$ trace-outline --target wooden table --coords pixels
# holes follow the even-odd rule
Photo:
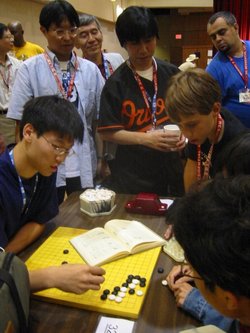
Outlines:
[[[171,333],[199,325],[199,323],[185,313],[182,309],[177,308],[173,294],[168,287],[163,287],[161,283],[162,279],[167,275],[174,263],[167,255],[162,252],[160,256],[151,280],[149,289],[141,312],[139,317],[136,321],[135,333]],[[114,218],[135,219],[140,221],[162,236],[166,228],[165,217],[133,214],[127,213],[124,208],[126,202],[135,197],[131,195],[117,195],[117,208],[108,216],[94,217],[90,217],[80,211],[79,193],[74,193],[68,197],[66,201],[61,205],[59,215],[48,223],[46,230],[42,237],[33,244],[20,255],[22,259],[26,260],[48,236],[57,226],[67,226],[79,228],[90,229],[99,226],[103,226],[106,221]],[[30,333],[93,333],[95,331],[100,313],[53,304],[35,300],[32,299],[30,309]],[[157,267],[163,267],[165,273],[161,274],[157,272]]]

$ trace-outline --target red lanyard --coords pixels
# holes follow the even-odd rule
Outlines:
[[[156,100],[158,89],[157,69],[157,65],[155,60],[156,59],[152,58],[153,62],[153,75],[154,91],[154,95],[152,100],[151,98],[147,92],[140,78],[140,77],[133,66],[132,66],[131,62],[127,61],[128,66],[130,67],[133,73],[134,77],[137,82],[143,97],[145,103],[148,109],[151,110],[152,117],[152,121],[153,127],[154,129],[156,126]]]
[[[248,86],[248,70],[247,55],[246,46],[244,42],[242,40],[243,46],[243,50],[244,68],[244,76],[242,73],[240,69],[233,58],[230,56],[228,56],[228,60],[229,59],[231,63],[237,71],[242,79],[244,83],[246,89]]]
[[[206,180],[208,179],[209,175],[209,171],[211,163],[212,153],[213,153],[214,143],[216,143],[219,137],[222,127],[223,120],[220,114],[218,114],[216,130],[215,142],[211,144],[206,160],[204,164],[204,167],[203,178],[201,174],[202,173],[201,158],[201,145],[198,145],[197,148],[197,180],[200,181],[201,179]]]
[[[6,89],[9,89],[10,77],[10,68],[11,64],[7,65],[7,79],[5,73],[0,70],[0,74],[6,87],[8,88]],[[3,65],[4,69],[5,69],[5,68]]]
[[[52,73],[54,77],[58,87],[64,99],[68,99],[71,95],[73,89],[76,72],[78,68],[78,63],[76,55],[75,56],[76,58],[74,66],[75,69],[71,77],[67,92],[64,89],[56,71],[55,67],[54,67],[50,58],[48,54],[45,51],[44,55],[47,62]]]

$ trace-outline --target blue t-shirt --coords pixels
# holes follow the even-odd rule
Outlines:
[[[34,190],[36,176],[29,179],[21,179],[26,193],[28,209],[23,213],[23,198],[21,194],[20,186],[17,172],[10,159],[8,149],[7,149],[0,157],[0,246],[4,248],[10,240],[22,226],[32,221],[42,224],[47,222],[58,214],[58,202],[56,190],[56,174],[46,177],[38,173],[38,181],[35,193]]]
[[[239,102],[239,91],[244,88],[244,83],[242,78],[232,64],[226,55],[219,51],[214,57],[206,69],[206,71],[214,77],[218,82],[220,86],[222,93],[222,105],[227,109],[233,113],[246,127],[250,128],[250,104],[242,103]],[[247,54],[248,72],[248,87],[250,90],[250,41],[245,41]],[[233,57],[233,58],[240,70],[244,77],[244,61],[243,57]]]

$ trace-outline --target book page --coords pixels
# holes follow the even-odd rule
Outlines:
[[[109,233],[102,228],[95,228],[71,239],[70,242],[81,256],[82,256],[87,263],[91,265],[97,265],[106,261],[110,258],[115,257],[118,253],[123,254],[129,252],[125,245],[121,243],[116,239],[109,235]]]
[[[108,221],[105,225],[105,229],[119,239],[129,248],[131,252],[136,253],[135,247],[138,247],[138,250],[141,250],[151,248],[157,246],[157,244],[162,245],[165,243],[164,239],[162,238],[149,228],[144,225],[140,222],[136,221],[113,219],[115,220]],[[140,248],[137,246],[141,244]]]

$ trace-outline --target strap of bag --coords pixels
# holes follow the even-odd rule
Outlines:
[[[15,282],[11,274],[7,271],[1,268],[0,271],[0,281],[4,282],[8,285],[12,298],[17,310],[17,314],[19,322],[20,333],[26,333],[27,331],[27,324],[25,315],[21,301],[19,295]],[[13,255],[11,259],[13,259]]]

